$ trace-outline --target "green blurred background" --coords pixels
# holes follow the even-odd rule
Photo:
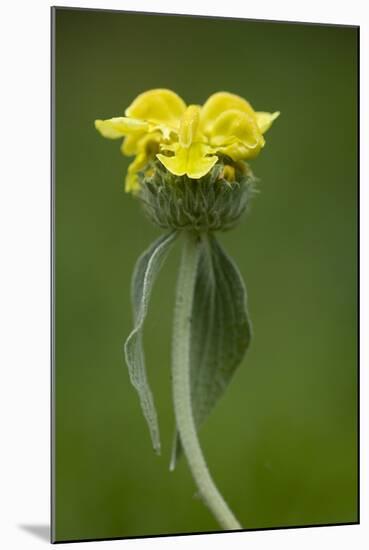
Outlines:
[[[173,427],[170,381],[170,341],[175,279],[179,253],[178,245],[169,258],[155,289],[145,331],[147,365],[159,415],[164,450],[161,457],[155,456],[134,389],[130,385],[122,351],[123,341],[132,328],[129,291],[131,274],[136,258],[160,234],[144,217],[137,202],[123,191],[124,176],[129,160],[120,155],[119,143],[102,139],[93,126],[94,119],[121,115],[138,93],[161,86],[173,89],[189,103],[203,103],[211,93],[225,89],[247,98],[256,110],[281,111],[281,116],[267,135],[267,147],[251,165],[261,181],[250,215],[238,228],[219,237],[227,250],[237,262],[246,281],[255,336],[249,353],[221,402],[201,430],[203,448],[218,485],[245,528],[261,528],[357,521],[357,234],[357,119],[357,32],[356,28],[62,9],[56,9],[56,269],[55,530],[55,540],[65,540],[180,533],[219,530],[218,525],[195,494],[195,488],[184,459],[173,474],[168,469]]]

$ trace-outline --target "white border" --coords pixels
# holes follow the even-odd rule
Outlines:
[[[49,84],[50,44],[49,40],[50,2],[40,0],[33,2],[19,0],[1,7],[0,51],[1,55],[1,170],[0,230],[1,248],[0,292],[1,330],[0,362],[2,376],[0,393],[1,450],[0,485],[0,543],[6,550],[45,547],[46,542],[18,527],[23,524],[47,524],[49,520],[49,284],[49,206],[50,202],[49,137]],[[355,0],[346,3],[325,0],[241,2],[234,0],[219,3],[200,0],[174,1],[92,1],[66,2],[59,0],[58,6],[90,7],[174,13],[361,25],[361,98],[368,98],[368,35],[369,20],[365,12],[366,2]],[[368,496],[364,488],[369,486],[365,466],[362,472],[361,526],[315,528],[218,535],[86,543],[84,548],[166,548],[173,547],[199,549],[206,545],[252,549],[269,548],[288,550],[332,547],[336,550],[351,547],[362,549],[368,534]],[[362,189],[361,194],[361,277],[364,282],[369,280],[368,263],[368,225],[363,211],[368,207],[368,162],[367,158],[369,113],[367,103],[361,106],[362,133],[361,146]],[[369,363],[368,345],[364,340],[368,319],[368,287],[364,284],[361,290],[362,309],[361,313],[362,353],[361,358],[362,428],[361,443],[362,465],[368,464],[368,375],[365,368]],[[322,133],[329,134],[330,128],[322,128]]]

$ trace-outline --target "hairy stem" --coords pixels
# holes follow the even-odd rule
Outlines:
[[[241,526],[230,509],[217,488],[210,474],[200,446],[193,415],[191,397],[190,364],[191,315],[200,247],[200,242],[197,236],[189,232],[184,233],[185,238],[178,279],[174,319],[173,339],[172,377],[174,406],[177,426],[182,446],[195,482],[198,488],[200,495],[223,529],[230,530],[241,529]]]

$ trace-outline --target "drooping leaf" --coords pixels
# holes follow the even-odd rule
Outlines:
[[[191,339],[191,384],[193,412],[196,425],[200,426],[225,391],[250,344],[251,328],[247,310],[245,287],[241,276],[233,261],[229,258],[214,236],[208,235],[203,238],[197,274],[192,314]],[[176,433],[170,469],[174,469],[176,461],[181,453],[179,437]]]
[[[126,361],[131,382],[138,393],[142,410],[148,425],[153,446],[156,452],[160,454],[160,436],[157,415],[151,390],[148,383],[142,341],[143,327],[153,286],[162,265],[173,242],[177,236],[176,231],[158,238],[138,259],[132,277],[131,293],[134,319],[134,328],[126,340],[124,348]]]

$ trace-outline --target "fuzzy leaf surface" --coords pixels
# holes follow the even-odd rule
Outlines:
[[[176,231],[158,238],[138,259],[132,277],[131,293],[134,322],[134,328],[126,340],[124,348],[126,361],[131,382],[137,391],[144,416],[148,425],[153,446],[156,452],[160,454],[160,435],[157,414],[152,393],[148,382],[142,341],[144,324],[147,314],[150,297],[156,279],[166,257],[176,237]]]

